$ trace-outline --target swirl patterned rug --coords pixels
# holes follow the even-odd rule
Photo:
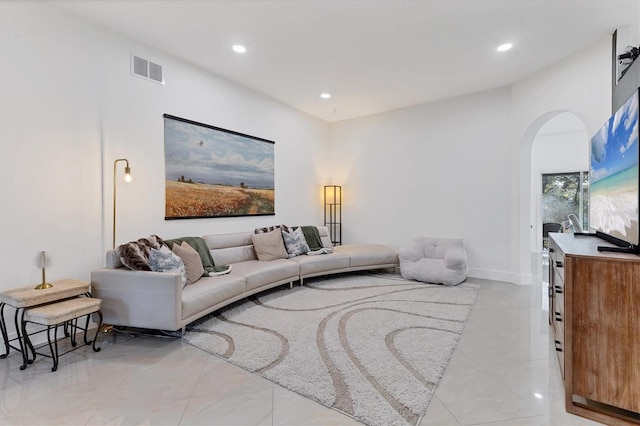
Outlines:
[[[396,275],[368,273],[340,275],[305,280],[305,286],[281,287],[228,307],[191,325],[183,338],[192,345],[214,354],[300,394],[346,414],[368,425],[417,425],[424,414],[437,384],[450,358],[477,296],[477,285],[464,283],[455,287],[425,284],[405,280]]]

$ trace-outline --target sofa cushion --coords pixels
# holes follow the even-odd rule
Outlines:
[[[187,276],[187,284],[192,284],[199,280],[204,275],[204,268],[201,259],[200,254],[185,241],[180,245],[174,243],[172,251],[177,255],[178,255],[184,264]]]
[[[314,275],[323,272],[346,269],[350,267],[350,259],[348,255],[344,253],[330,253],[332,254],[327,254],[312,256],[300,256],[290,259],[300,265],[300,276]]]
[[[217,266],[228,265],[250,260],[258,260],[252,244],[244,246],[223,249],[211,250],[211,253],[215,263]]]
[[[116,269],[124,267],[124,265],[121,261],[115,249],[111,249],[107,251],[106,256],[106,267],[110,269]]]
[[[310,251],[309,245],[308,245],[304,235],[301,228],[296,228],[293,232],[288,232],[282,229],[282,235],[285,245],[286,250],[289,258],[293,257],[298,256],[305,254]]]
[[[292,260],[288,259],[277,259],[269,262],[263,262],[255,260],[237,263],[233,265],[233,269],[231,275],[238,275],[243,276],[246,280],[246,288],[248,292],[268,284],[279,282],[293,281],[298,279],[300,268],[298,264]]]
[[[251,237],[255,251],[259,261],[270,261],[278,259],[285,259],[289,256],[285,249],[281,231],[277,229],[266,233],[252,234]]]
[[[217,266],[233,264],[240,262],[257,259],[253,246],[250,232],[241,232],[239,233],[231,233],[206,235],[203,237],[209,249],[214,262]]]
[[[340,253],[347,254],[350,258],[350,267],[357,267],[381,265],[398,265],[398,259],[397,252],[383,245],[371,244],[352,244],[354,245],[337,246],[333,247],[334,253]]]
[[[328,228],[325,226],[320,226],[316,228],[318,229],[318,231],[322,244],[323,247],[328,248],[332,248],[333,246],[329,232]]]
[[[182,318],[185,319],[201,312],[216,305],[241,294],[246,291],[245,280],[242,276],[228,274],[215,277],[204,277],[192,284],[185,287],[182,292]]]
[[[236,233],[212,234],[203,236],[203,238],[210,250],[229,248],[250,245],[252,244],[251,237],[251,233],[247,232],[238,232]]]

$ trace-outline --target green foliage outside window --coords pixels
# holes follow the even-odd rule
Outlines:
[[[568,214],[575,214],[581,221],[583,229],[588,229],[588,172],[574,172],[576,173],[542,174],[542,223],[562,223],[568,220]]]

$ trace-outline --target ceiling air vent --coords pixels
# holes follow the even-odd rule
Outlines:
[[[152,62],[143,58],[131,54],[131,73],[136,76],[159,83],[164,85],[163,71],[163,67],[160,65]]]

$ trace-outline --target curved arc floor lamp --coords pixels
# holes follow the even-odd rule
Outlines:
[[[129,183],[132,179],[131,173],[131,169],[129,165],[129,160],[122,158],[114,160],[113,171],[113,243],[112,248],[115,249],[116,241],[116,203],[117,199],[116,195],[117,187],[117,180],[116,175],[118,162],[125,162],[124,177],[125,182]]]

